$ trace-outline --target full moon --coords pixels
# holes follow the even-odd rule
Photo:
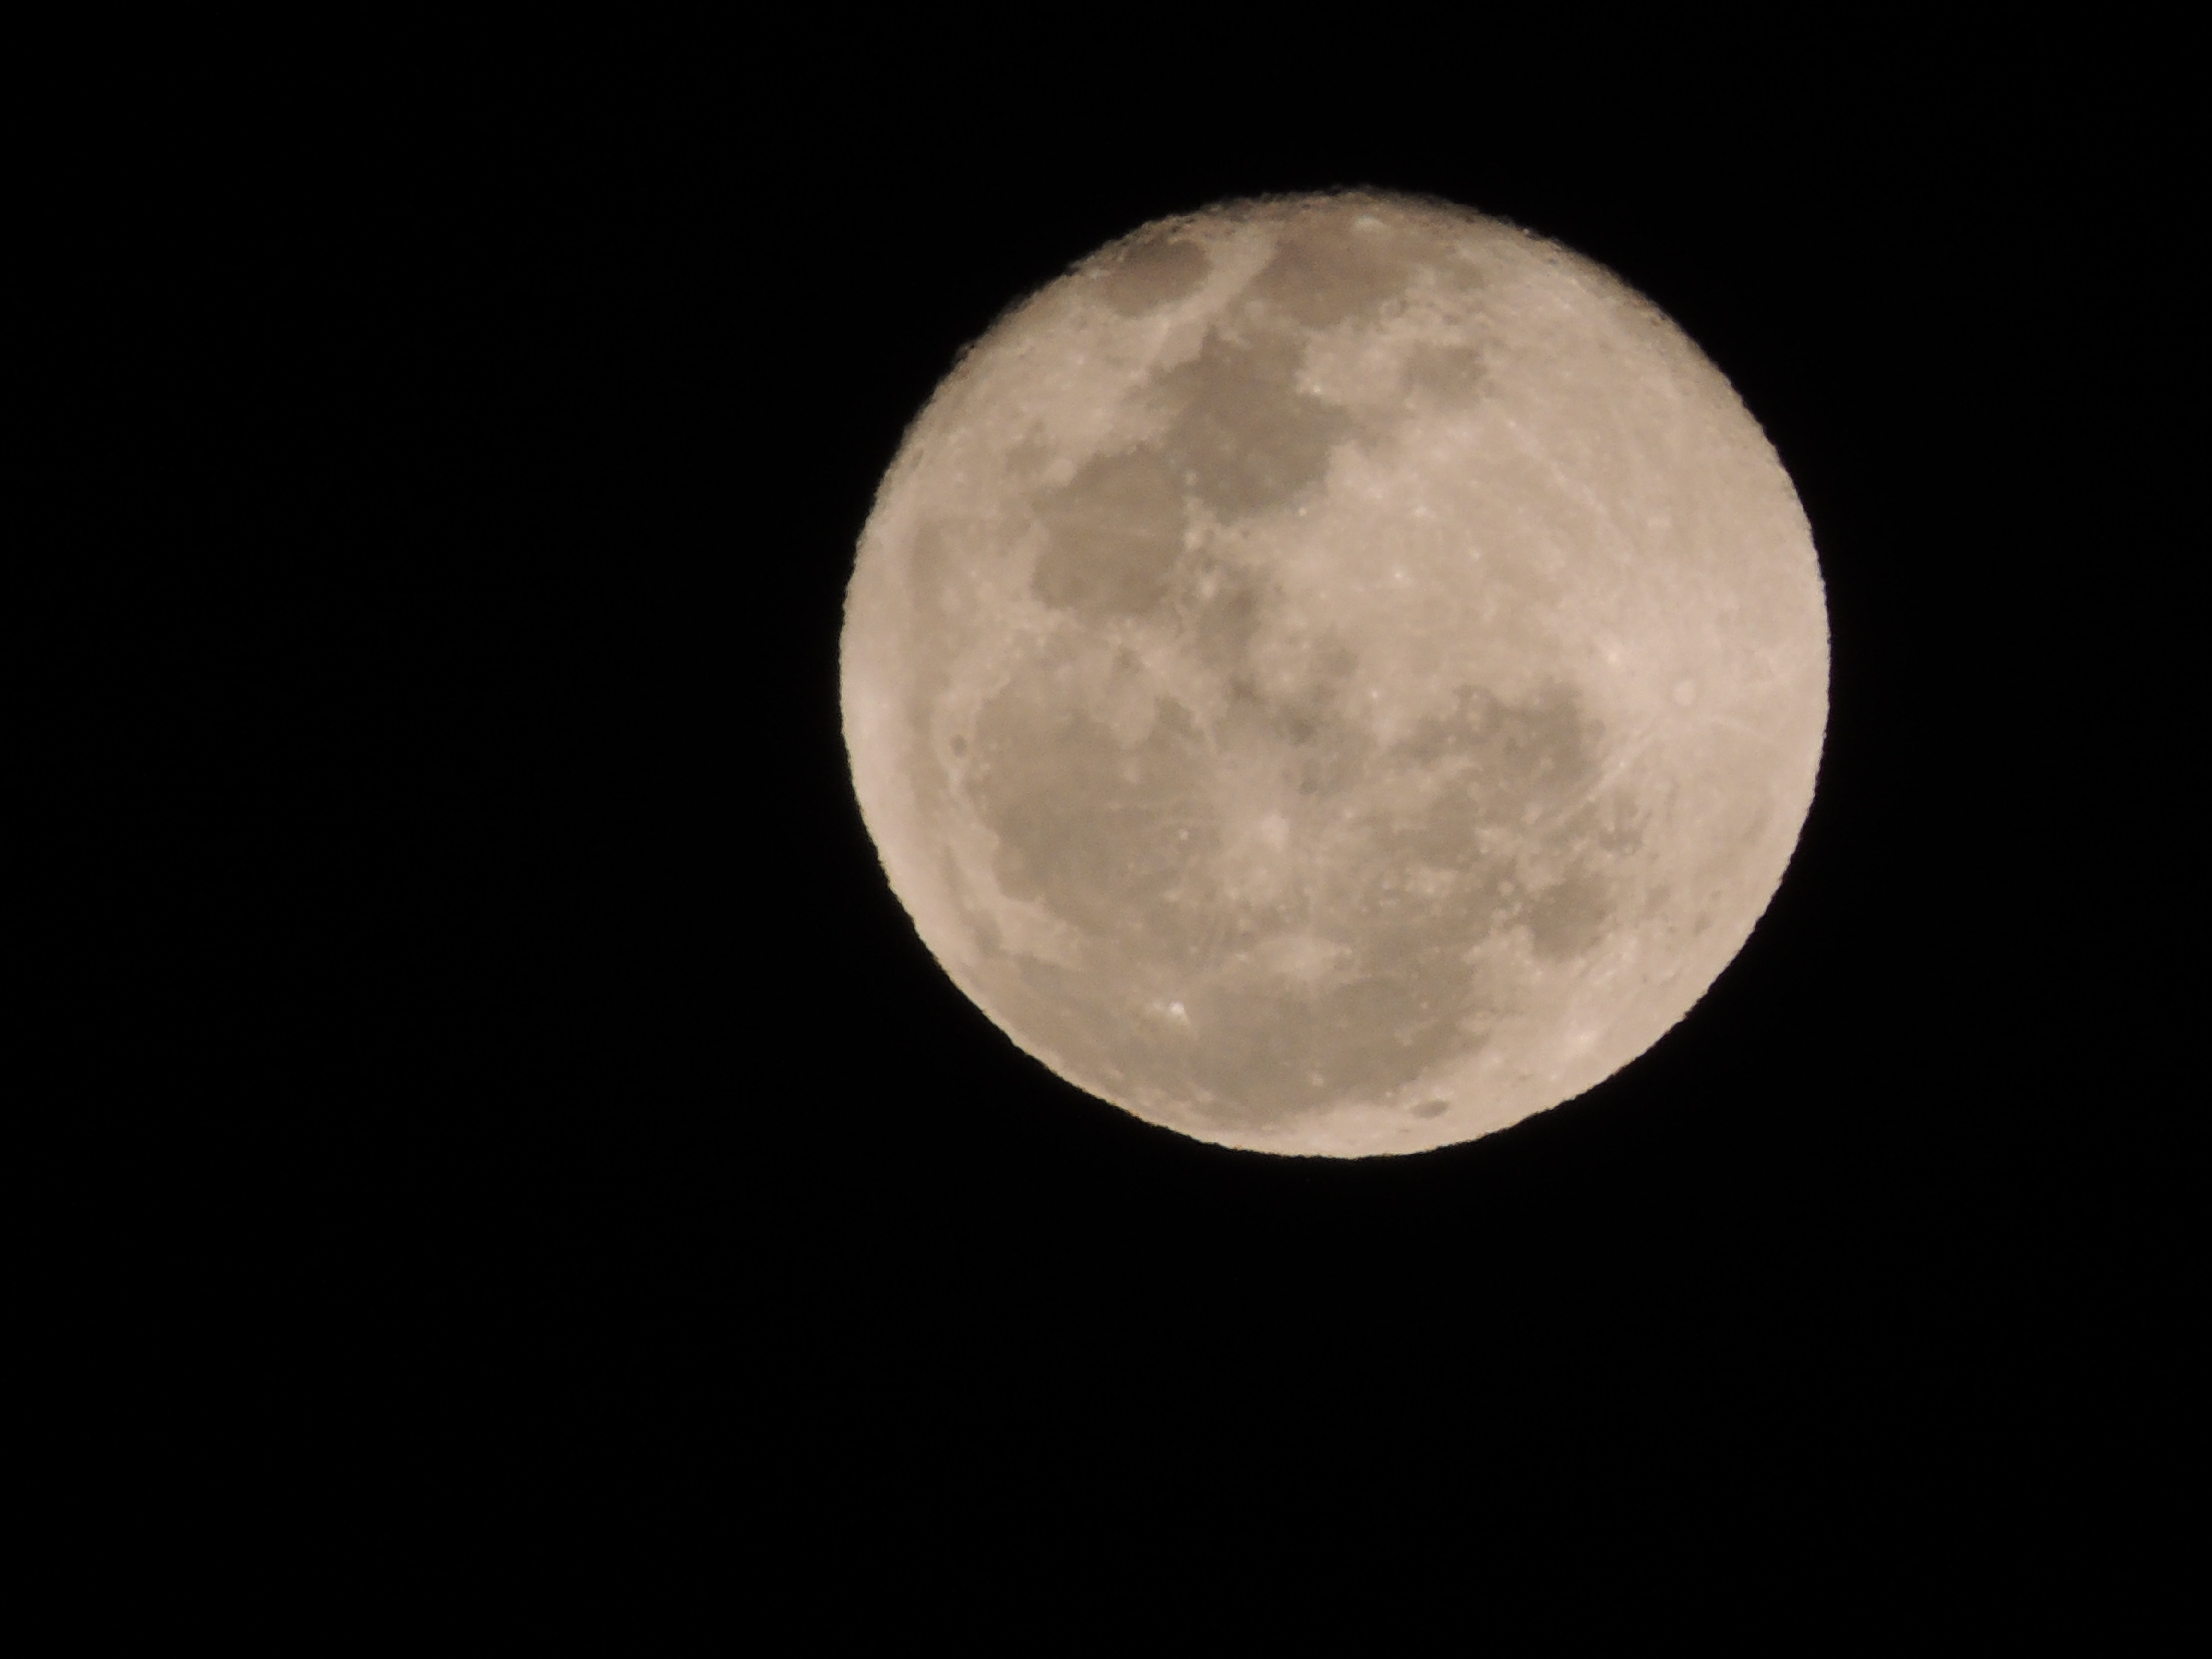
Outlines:
[[[1142,1118],[1210,1142],[1275,1153],[1349,1157],[1410,1152],[1473,1139],[1573,1098],[1634,1060],[1686,1014],[1738,951],[1777,890],[1812,800],[1826,720],[1829,636],[1809,526],[1776,453],[1723,376],[1665,315],[1602,267],[1527,232],[1447,203],[1365,192],[1231,202],[1139,228],[1012,308],[960,360],[907,434],[865,528],[848,594],[841,656],[843,727],[859,804],[893,890],[944,970],[1015,1044],[1064,1079]]]

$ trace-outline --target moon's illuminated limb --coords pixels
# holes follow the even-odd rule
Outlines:
[[[846,729],[858,797],[894,888],[946,971],[1018,1044],[1069,1079],[1148,1119],[1226,1145],[1342,1156],[1418,1150],[1480,1135],[1580,1093],[1638,1055],[1685,1013],[1740,948],[1777,886],[1810,802],[1825,721],[1827,653],[1823,595],[1807,523],[1774,453],[1724,380],[1666,318],[1596,265],[1509,227],[1435,203],[1364,195],[1233,204],[1150,227],[1096,256],[1006,316],[947,379],[907,437],[868,523],[849,593],[842,662]]]

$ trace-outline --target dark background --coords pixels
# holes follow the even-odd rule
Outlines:
[[[2170,590],[2124,499],[2173,441],[2125,392],[2158,359],[2172,233],[2121,199],[2171,116],[2093,68],[2008,58],[1972,39],[1850,53],[1654,32],[1526,43],[1389,41],[1260,64],[1216,53],[1139,76],[1144,51],[1010,67],[960,50],[739,53],[692,81],[514,70],[493,95],[374,98],[291,153],[292,114],[242,125],[197,183],[222,318],[205,370],[238,419],[231,515],[178,603],[236,642],[210,665],[235,722],[184,808],[235,827],[192,889],[245,949],[190,969],[246,1032],[204,1139],[260,1200],[233,1226],[304,1329],[283,1375],[373,1397],[349,1437],[398,1459],[434,1443],[495,1484],[608,1461],[858,1526],[992,1466],[1042,1492],[1179,1462],[1177,1522],[1226,1460],[1246,1482],[1515,1480],[1595,1526],[1642,1492],[1942,1510],[2035,1502],[2109,1464],[2110,1401],[2152,1379],[2163,1322],[2130,1297],[2179,1224],[2145,1196],[2158,1107],[2106,1047],[2113,1000],[2162,1019],[2105,935],[2120,875],[2084,840],[2130,781],[2130,720],[2087,658]],[[876,483],[934,383],[1005,305],[1135,225],[1229,195],[1343,185],[1431,192],[1512,220],[1607,264],[1674,316],[1737,386],[1798,485],[1824,564],[1833,639],[1832,713],[1819,794],[1788,878],[1746,950],[1686,1022],[1589,1096],[1477,1143],[1401,1160],[1278,1160],[1193,1143],[1084,1096],[1016,1051],[935,968],[884,883],[851,793],[838,726],[836,653],[843,586]]]

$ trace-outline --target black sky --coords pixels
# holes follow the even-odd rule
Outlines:
[[[1483,50],[1451,40],[1319,52],[1258,75],[1006,76],[946,61],[760,58],[682,88],[571,78],[466,118],[393,102],[313,162],[260,162],[209,187],[262,319],[225,357],[275,490],[235,527],[264,556],[192,587],[192,604],[247,614],[252,647],[222,665],[252,734],[210,798],[246,803],[235,874],[297,872],[254,929],[240,986],[275,984],[252,1074],[274,1100],[239,1141],[270,1179],[302,1278],[398,1397],[477,1430],[519,1471],[556,1418],[712,1461],[758,1442],[844,1479],[928,1481],[991,1448],[1102,1480],[1127,1449],[1187,1436],[1267,1468],[1275,1444],[1350,1466],[1441,1448],[1587,1495],[1713,1470],[1795,1492],[1883,1460],[1901,1480],[1981,1480],[2047,1422],[2083,1347],[2131,1340],[2118,1291],[2162,1225],[2122,1236],[2151,1115],[2122,1085],[2087,1096],[2076,1026],[2114,993],[2085,962],[2104,878],[2068,860],[2114,758],[2109,701],[2081,692],[2060,642],[2143,603],[2053,592],[2096,542],[2092,499],[2151,463],[2112,376],[2142,356],[2168,234],[2108,202],[2132,141],[2071,117],[2063,71],[2008,82],[1972,42],[1844,64],[1776,46],[1754,74],[1727,41],[1649,37]],[[1786,882],[1747,948],[1687,1020],[1630,1069],[1578,1101],[1476,1144],[1398,1161],[1277,1160],[1199,1146],[1094,1102],[1018,1053],[937,971],[884,882],[848,787],[836,704],[841,596],[876,481],[935,381],[1002,307],[1113,235],[1226,195],[1344,185],[1431,192],[1513,220],[1607,264],[1672,314],[1735,384],[1798,485],[1824,564],[1833,635],[1832,716],[1818,798]]]

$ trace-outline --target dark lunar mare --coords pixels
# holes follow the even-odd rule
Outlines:
[[[1206,732],[1178,702],[1166,701],[1143,740],[1126,745],[1042,663],[1016,677],[981,712],[965,782],[969,804],[1000,841],[993,873],[1006,895],[1047,908],[1080,935],[1078,959],[1068,967],[999,952],[989,969],[994,991],[1011,994],[1065,1058],[1122,1087],[1143,1086],[1197,1101],[1206,1119],[1224,1126],[1268,1124],[1335,1103],[1349,1088],[1382,1093],[1478,1045],[1511,997],[1465,960],[1471,949],[1520,927],[1540,957],[1559,961],[1584,951],[1609,929],[1613,907],[1603,872],[1564,850],[1589,845],[1601,826],[1590,793],[1601,734],[1571,688],[1557,684],[1518,704],[1466,687],[1455,710],[1384,750],[1334,703],[1249,702],[1251,718]],[[1355,794],[1361,809],[1339,856],[1305,865],[1288,893],[1264,903],[1239,896],[1230,884],[1216,780],[1226,761],[1293,779],[1293,841],[1340,817],[1346,795],[1379,773],[1394,780],[1386,797]],[[1264,948],[1286,934],[1339,947],[1320,971],[1304,979],[1269,967]],[[1561,866],[1565,874],[1538,879],[1534,863]],[[1181,1003],[1187,1023],[1163,1015],[1170,1001]]]

